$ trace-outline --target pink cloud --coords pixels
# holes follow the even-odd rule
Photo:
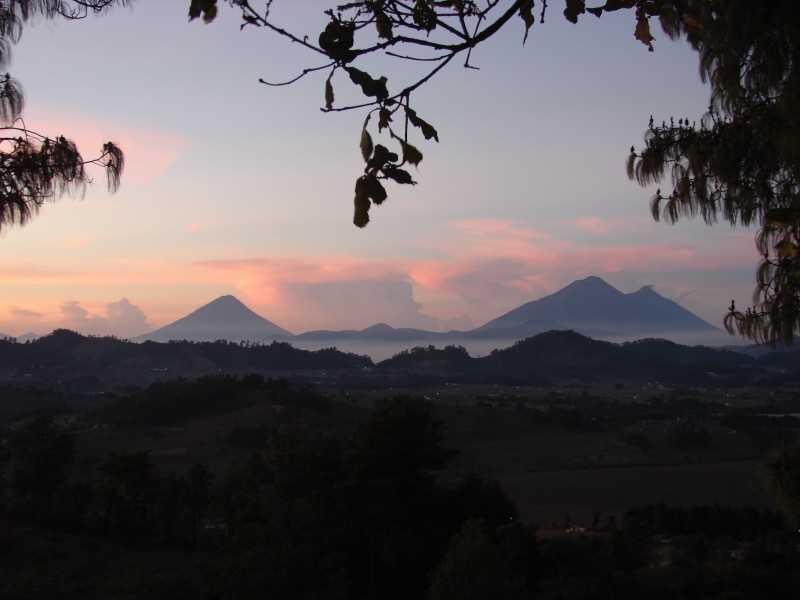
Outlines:
[[[266,317],[293,331],[326,328],[344,328],[359,329],[381,322],[389,321],[394,326],[438,329],[437,321],[421,311],[421,306],[414,298],[414,291],[408,278],[406,268],[394,261],[374,262],[356,258],[339,257],[318,261],[308,259],[262,258],[236,260],[202,261],[197,265],[228,274],[227,278],[234,281],[245,302],[259,308]]]
[[[215,271],[216,280],[232,284],[245,302],[259,308],[265,316],[296,332],[314,328],[360,328],[382,320],[394,326],[420,326],[435,317],[440,329],[452,328],[447,322],[480,324],[521,304],[546,295],[575,280],[594,274],[624,283],[645,278],[647,283],[656,283],[670,273],[685,279],[690,272],[718,271],[756,264],[750,233],[728,236],[706,244],[665,231],[660,238],[646,243],[599,246],[558,237],[545,230],[531,230],[512,220],[464,220],[452,223],[428,245],[436,252],[436,258],[375,260],[343,256],[304,259],[272,258],[202,261],[194,266]]]
[[[190,144],[187,139],[170,133],[133,127],[92,117],[88,117],[51,108],[29,107],[26,112],[26,125],[30,129],[49,136],[63,135],[76,142],[83,156],[88,159],[99,155],[103,143],[110,140],[116,143],[122,148],[125,155],[125,170],[122,182],[147,183],[155,179],[167,170]],[[102,181],[103,174],[98,171],[95,175],[98,182]]]
[[[193,233],[203,231],[211,227],[211,223],[191,223],[184,228],[186,232]]]
[[[577,219],[566,221],[567,225],[576,229],[599,235],[608,235],[612,233],[616,230],[619,223],[611,220],[594,217],[582,217]]]
[[[92,240],[89,236],[80,234],[75,234],[68,237],[65,243],[65,247],[70,248],[79,248],[88,246]]]
[[[11,307],[10,312],[13,318],[18,319],[39,319],[44,315],[40,312],[28,309],[17,307]]]
[[[491,220],[472,220],[453,223],[447,229],[456,234],[451,237],[441,235],[434,247],[446,258],[417,262],[409,272],[416,284],[459,301],[477,321],[491,318],[503,311],[555,291],[574,280],[592,275],[610,278],[624,274],[662,274],[673,272],[679,279],[691,272],[718,271],[754,267],[758,259],[753,250],[751,232],[735,232],[712,240],[707,244],[665,230],[659,239],[647,243],[600,246],[556,237],[544,231],[529,231],[513,221]]]

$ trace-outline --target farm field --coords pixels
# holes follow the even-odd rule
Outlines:
[[[610,518],[620,519],[628,507],[659,503],[676,506],[715,504],[775,509],[764,486],[762,465],[767,452],[753,446],[747,433],[726,428],[710,420],[702,424],[710,439],[701,448],[677,448],[670,440],[670,431],[675,425],[675,417],[645,420],[631,425],[623,420],[585,428],[546,417],[548,407],[528,401],[523,405],[506,401],[491,403],[468,397],[462,401],[453,396],[435,401],[414,400],[444,424],[444,446],[459,451],[447,471],[439,475],[444,481],[472,474],[497,478],[516,506],[524,521],[542,528],[563,527],[566,522],[582,527]],[[211,417],[164,427],[99,427],[76,432],[78,456],[87,465],[99,462],[110,450],[146,451],[159,468],[181,473],[199,461],[219,475],[232,463],[245,461],[254,452],[267,449],[269,433],[301,420],[319,431],[347,438],[371,407],[388,396],[351,394],[332,402],[326,412],[299,412],[297,408],[261,403]],[[625,442],[625,432],[633,429],[649,441],[646,450]],[[246,432],[255,443],[232,445],[233,437]],[[582,412],[589,412],[594,400],[588,399]],[[534,397],[543,391],[528,392]]]
[[[521,518],[542,528],[562,528],[568,520],[572,525],[586,527],[592,524],[596,512],[600,513],[600,524],[605,524],[609,515],[620,521],[627,508],[662,503],[668,506],[690,507],[716,504],[735,507],[775,508],[761,486],[760,475],[761,463],[757,461],[704,464],[585,468],[501,476],[500,483],[517,506]]]

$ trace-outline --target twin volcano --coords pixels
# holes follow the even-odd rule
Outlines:
[[[717,328],[672,301],[665,298],[654,291],[651,286],[644,286],[634,293],[624,294],[599,277],[591,276],[572,283],[553,294],[525,304],[485,324],[477,331],[510,331],[529,330],[530,335],[549,329],[571,329],[593,337],[666,334],[679,332],[703,333],[720,332]]]
[[[256,314],[233,296],[223,296],[165,327],[138,337],[134,341],[150,340],[164,342],[172,340],[209,341],[223,340],[238,341],[263,341],[301,339],[373,339],[377,336],[386,339],[418,339],[433,340],[493,338],[522,339],[547,330],[570,329],[592,337],[652,337],[683,333],[712,334],[720,330],[646,286],[633,293],[624,294],[598,277],[592,276],[572,283],[553,294],[520,306],[476,329],[465,332],[450,332],[446,334],[405,329],[395,329],[387,325],[373,326],[360,331],[344,331],[308,332],[297,336]]]

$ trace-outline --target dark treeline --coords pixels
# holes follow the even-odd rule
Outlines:
[[[308,351],[297,349],[285,342],[257,343],[220,340],[212,342],[198,342],[182,340],[165,343],[149,342],[137,343],[112,337],[83,336],[72,331],[60,329],[33,341],[18,343],[9,339],[0,340],[0,360],[6,368],[13,368],[23,372],[43,372],[60,368],[89,369],[124,367],[141,369],[154,368],[187,368],[193,366],[223,368],[234,367],[247,372],[257,369],[333,369],[372,366],[372,362],[368,357],[327,349]]]
[[[99,407],[86,415],[86,420],[117,425],[150,426],[171,425],[180,422],[230,412],[259,403],[309,405],[322,409],[329,403],[328,399],[316,392],[290,386],[286,379],[265,378],[257,373],[239,377],[226,375],[202,377],[192,381],[182,380],[163,382],[154,382],[142,391]]]
[[[692,535],[703,534],[715,537],[725,535],[741,541],[751,541],[773,530],[782,530],[785,526],[782,514],[776,511],[766,509],[758,510],[752,507],[737,508],[715,504],[711,506],[673,507],[658,504],[639,507],[632,507],[625,512],[624,522],[627,529],[637,530],[641,534],[649,536],[658,535]]]
[[[337,378],[347,378],[348,384],[373,386],[377,378],[388,387],[401,380],[405,385],[457,382],[483,384],[548,385],[565,378],[590,382],[659,381],[682,385],[713,386],[796,381],[800,373],[800,350],[775,352],[756,357],[733,351],[698,346],[688,347],[657,338],[622,344],[598,341],[570,331],[551,331],[517,342],[508,348],[495,350],[489,356],[474,358],[461,346],[411,348],[377,364],[368,357],[339,351],[333,348],[311,351],[297,349],[287,342],[258,343],[225,341],[205,342],[175,341],[167,343],[146,342],[139,344],[111,337],[86,337],[67,330],[58,330],[46,336],[23,344],[0,339],[0,360],[7,372],[37,387],[75,388],[90,391],[101,387],[105,380],[145,380],[155,372],[169,372],[171,377],[186,376],[195,377],[203,373],[222,371],[230,373],[313,371],[337,372]]]

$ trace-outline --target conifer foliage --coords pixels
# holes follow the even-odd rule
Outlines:
[[[756,245],[761,258],[757,272],[753,306],[742,312],[732,303],[725,321],[727,329],[759,342],[791,342],[800,328],[800,199],[798,185],[800,169],[800,71],[800,39],[795,30],[800,18],[800,4],[791,0],[757,2],[738,0],[703,0],[667,8],[659,15],[663,28],[672,38],[685,38],[699,54],[700,77],[712,87],[709,111],[697,122],[684,117],[657,125],[651,118],[643,151],[632,149],[628,164],[628,176],[644,185],[671,178],[672,192],[664,193],[660,188],[651,200],[653,217],[671,222],[700,215],[709,225],[723,219],[732,225],[757,225]]]
[[[82,193],[91,179],[86,170],[87,165],[97,165],[105,171],[109,191],[113,193],[118,189],[124,166],[124,153],[114,142],[106,141],[97,157],[85,159],[73,142],[62,135],[50,136],[28,129],[22,118],[24,99],[21,84],[6,73],[0,80],[0,230],[11,225],[24,225],[46,201],[53,201],[66,194]],[[73,20],[104,12],[115,6],[129,5],[134,0],[0,0],[0,68],[6,68],[10,59],[10,46],[20,39],[24,26],[37,18],[49,19],[62,18]]]

